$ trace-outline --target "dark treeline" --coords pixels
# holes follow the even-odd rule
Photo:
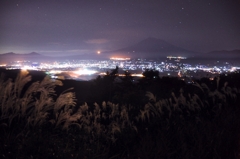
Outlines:
[[[0,78],[0,125],[1,141],[0,152],[1,158],[138,158],[161,159],[184,158],[188,159],[197,158],[210,158],[235,159],[239,158],[240,124],[239,114],[240,110],[240,73],[235,73],[220,75],[212,80],[205,78],[194,80],[190,84],[176,77],[159,77],[159,72],[152,70],[147,70],[143,73],[144,77],[135,79],[131,76],[131,72],[126,71],[123,77],[118,76],[118,66],[104,76],[88,81],[62,80],[52,80],[43,73],[35,71],[23,72],[16,70],[0,70],[5,75]]]
[[[104,76],[103,77],[99,76],[95,79],[90,81],[63,80],[63,87],[59,87],[59,90],[57,89],[60,92],[68,88],[73,87],[74,91],[76,94],[79,104],[83,104],[80,102],[88,102],[92,103],[96,102],[109,101],[116,103],[123,104],[130,104],[136,106],[138,106],[143,103],[147,102],[147,98],[145,95],[147,91],[149,91],[156,95],[160,98],[166,98],[170,96],[172,92],[179,92],[180,89],[186,85],[184,81],[180,80],[176,77],[165,77],[159,78],[158,72],[151,74],[153,73],[150,72],[154,70],[147,70],[142,74],[146,76],[143,78],[133,79],[130,72],[125,72],[126,76],[120,77],[117,73],[113,73],[116,69]]]

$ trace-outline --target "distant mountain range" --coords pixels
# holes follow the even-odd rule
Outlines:
[[[163,40],[154,38],[148,38],[136,44],[125,48],[119,49],[114,51],[102,52],[100,56],[95,54],[91,56],[87,54],[83,55],[75,55],[59,57],[53,57],[42,55],[38,53],[34,52],[26,54],[22,54],[10,53],[0,54],[0,62],[2,63],[6,63],[14,61],[32,61],[39,62],[43,61],[66,60],[66,59],[71,60],[90,59],[94,59],[107,58],[115,56],[134,58],[164,58],[167,56],[185,56],[191,58],[210,58],[214,59],[216,58],[229,59],[240,60],[240,50],[236,50],[228,51],[224,50],[220,51],[214,51],[207,53],[200,53],[192,51],[179,47],[173,45]]]
[[[213,57],[228,58],[238,58],[240,61],[239,57],[240,59],[240,50],[234,50],[230,51],[224,50],[220,50],[222,51],[214,51],[207,53],[207,56],[213,58]]]
[[[18,54],[11,52],[10,53],[0,54],[0,62],[4,63],[6,62],[21,61],[35,61],[37,62],[49,59],[49,57],[47,56],[45,56],[35,52],[23,54]]]
[[[191,57],[196,55],[200,53],[198,53],[193,51],[187,50],[183,48],[175,46],[163,40],[154,38],[148,38],[134,45],[124,48],[113,51],[106,52],[106,54],[109,54],[115,56],[124,56],[132,58],[159,58],[169,56],[187,56],[187,57],[191,56]]]
[[[92,55],[91,58],[88,54],[80,55],[56,56],[57,57],[51,56],[46,56],[35,52],[22,54],[19,54],[11,52],[9,53],[0,54],[0,64],[3,63],[7,63],[15,61],[26,61],[37,62],[41,62],[46,61],[44,62],[50,61],[48,62],[59,60],[59,61],[72,60],[90,59],[96,59],[97,57],[98,56],[93,57]]]

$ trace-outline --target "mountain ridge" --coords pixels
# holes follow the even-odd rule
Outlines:
[[[164,40],[151,37],[149,37],[133,45],[123,48],[113,51],[109,51],[108,54],[112,54],[118,56],[116,55],[123,56],[130,56],[130,58],[135,58],[144,57],[142,58],[152,57],[159,58],[157,57],[175,56],[196,56],[194,55],[199,53],[192,51],[179,47],[176,46],[169,43]]]
[[[217,56],[221,58],[240,58],[240,50],[236,49],[232,50],[219,50],[208,52],[206,55],[209,57],[215,57]]]
[[[4,63],[7,62],[5,63],[16,61],[32,61],[39,62],[44,60],[48,60],[52,58],[35,52],[21,54],[10,52],[8,53],[0,54],[0,62]]]
[[[48,56],[34,52],[22,54],[19,54],[11,52],[0,54],[0,62],[4,63],[5,62],[20,61],[22,60],[39,62],[44,61],[63,60],[94,59],[104,59],[109,58],[115,56],[134,58],[166,58],[166,56],[185,56],[191,58],[225,58],[227,59],[232,58],[236,58],[237,61],[240,57],[240,50],[236,49],[228,51],[229,50],[219,50],[213,51],[206,53],[201,53],[188,50],[171,44],[165,41],[165,40],[149,37],[133,45],[112,51],[107,51],[100,54],[91,54],[63,56],[59,57]]]

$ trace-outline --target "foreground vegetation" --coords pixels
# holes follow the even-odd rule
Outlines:
[[[1,158],[123,158],[163,159],[182,158],[188,159],[197,158],[239,158],[240,130],[240,87],[236,81],[240,81],[239,74],[234,74],[217,78],[213,81],[203,79],[189,85],[176,78],[149,79],[145,78],[134,84],[130,75],[123,78],[121,83],[114,82],[116,77],[114,72],[90,82],[88,91],[91,95],[85,103],[78,98],[86,92],[72,88],[61,91],[65,84],[69,87],[69,81],[53,80],[47,77],[40,81],[32,81],[29,73],[22,70],[15,79],[7,79],[1,76],[0,81],[0,152]]]

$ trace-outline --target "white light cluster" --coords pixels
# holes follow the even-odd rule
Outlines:
[[[73,72],[79,75],[91,75],[97,73],[97,71],[93,70],[89,70],[85,69],[81,70],[83,69],[78,69],[80,70],[76,71]]]

